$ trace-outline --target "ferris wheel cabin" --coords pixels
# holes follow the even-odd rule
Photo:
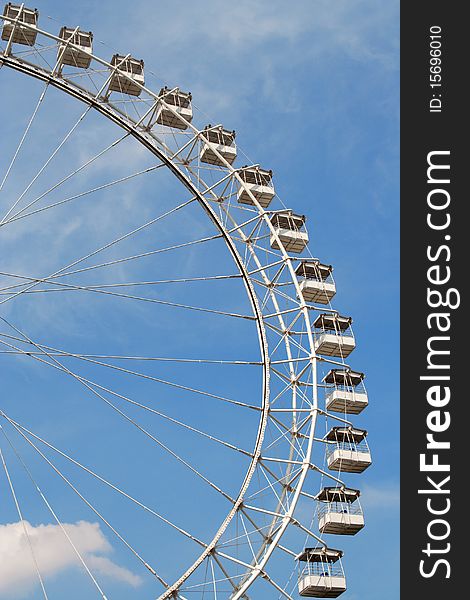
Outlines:
[[[187,129],[188,125],[192,120],[193,114],[191,102],[192,98],[191,93],[182,92],[177,88],[171,89],[165,87],[160,90],[158,97],[161,101],[158,106],[155,119],[157,123],[165,126],[182,130]]]
[[[113,91],[135,96],[139,96],[145,83],[144,76],[144,61],[136,59],[128,55],[126,56],[115,54],[110,61],[113,68],[109,84],[109,92]]]
[[[205,163],[218,166],[225,166],[225,161],[231,164],[236,160],[237,152],[235,141],[236,133],[233,131],[226,130],[221,126],[215,126],[207,125],[202,132],[204,137],[202,141],[202,146],[200,154],[200,160]],[[224,160],[222,160],[215,152],[218,152]]]
[[[317,496],[318,504],[319,529],[322,534],[354,535],[364,527],[364,515],[359,501],[360,491],[343,487],[324,487]]]
[[[341,563],[342,551],[323,547],[318,547],[314,548],[307,548],[300,554],[296,557],[299,562],[299,570],[298,589],[300,596],[304,597],[325,598],[335,598],[342,594],[346,589],[346,581],[343,568]]]
[[[328,432],[324,438],[326,445],[327,464],[330,470],[352,473],[361,473],[372,464],[370,450],[366,441],[367,431],[350,427],[334,427]]]
[[[249,193],[250,192],[263,208],[267,208],[276,194],[272,182],[272,171],[262,169],[258,166],[252,167],[244,167],[239,171],[239,175],[245,185],[240,187],[237,194],[238,202],[242,204],[255,205]]]
[[[316,352],[321,355],[342,358],[348,357],[355,347],[355,339],[351,329],[352,318],[333,314],[329,314],[321,313],[313,323],[315,334],[314,348]]]
[[[290,210],[284,210],[275,213],[271,218],[271,222],[278,237],[286,252],[290,252],[299,253],[303,251],[307,245],[309,240],[308,234],[305,228],[305,216],[295,214]],[[270,239],[270,244],[273,249],[280,249],[277,238],[272,233]]]
[[[204,182],[204,169],[200,169],[196,182],[178,170],[181,160],[182,146],[191,148],[190,154],[198,151],[200,162],[225,168],[236,160],[235,131],[229,131],[220,126],[208,126],[202,131],[191,126],[189,130],[195,133],[195,138],[191,135],[176,135],[176,131],[166,132],[165,136],[168,141],[168,150],[163,153],[157,136],[148,135],[151,123],[178,130],[187,130],[193,118],[191,93],[181,92],[178,88],[162,88],[158,95],[151,93],[142,95],[147,97],[138,102],[132,97],[139,97],[145,84],[144,71],[144,62],[129,55],[114,54],[109,64],[98,58],[93,58],[93,34],[76,28],[62,27],[57,37],[38,29],[38,11],[9,3],[5,7],[1,39],[7,42],[7,50],[12,43],[23,44],[19,49],[24,51],[9,59],[4,56],[2,63],[15,68],[23,61],[23,74],[30,76],[39,77],[74,99],[86,102],[97,109],[97,114],[111,123],[135,134],[135,139],[151,152],[153,157],[158,154],[162,159],[162,166],[168,167],[168,171],[180,177],[187,190],[200,195],[201,200],[208,189],[220,190],[220,183],[211,186],[216,178],[210,172],[208,180]],[[336,598],[346,591],[346,581],[341,561],[344,552],[325,547],[321,541],[317,548],[305,548],[296,558],[299,569],[298,592],[302,597],[325,598]],[[292,411],[308,410],[296,407],[278,410],[285,411],[285,429],[281,433],[285,441],[287,460],[282,458],[282,447],[275,452],[278,460],[290,465],[302,464],[302,478],[294,482],[298,487],[295,494],[286,496],[289,506],[285,508],[279,504],[279,497],[273,484],[263,495],[262,505],[267,507],[265,511],[271,523],[271,516],[275,515],[277,523],[282,516],[282,527],[291,525],[296,504],[300,500],[307,469],[312,466],[309,447],[307,455],[303,444],[291,443],[291,438],[295,441],[299,435],[316,442],[315,431],[316,421],[309,416],[300,427],[311,428],[309,432],[299,433],[298,418],[292,419]],[[235,262],[245,279],[246,289],[250,297],[256,304],[256,297],[251,298],[252,283],[257,283],[248,262],[257,262],[256,272],[273,272],[268,243],[263,231],[258,239],[263,239],[264,246],[250,243],[253,234],[245,235],[245,224],[238,225],[237,214],[246,215],[247,209],[240,206],[233,216],[230,210],[237,207],[228,202],[220,206],[227,209],[227,220],[221,219],[219,228],[230,248]],[[341,487],[323,489],[315,498],[319,504],[319,526],[321,533],[351,535],[357,533],[365,524],[359,501],[359,491]],[[305,301],[327,305],[337,292],[332,276],[332,267],[313,259],[299,260],[295,276],[285,283],[284,273],[291,275],[293,271],[288,263],[289,269],[279,271],[282,280],[279,285],[286,285],[285,299],[294,303],[294,311],[298,310],[292,283]],[[325,438],[328,466],[332,471],[361,472],[371,464],[370,452],[366,440],[367,431],[342,426],[333,428]],[[275,195],[271,171],[265,170],[256,165],[222,172],[222,181],[228,181],[227,186],[232,185],[230,196],[237,194],[239,205],[259,205],[265,209],[269,207]],[[272,248],[290,253],[302,253],[310,240],[305,227],[305,217],[288,210],[276,211],[271,209],[268,215],[259,215],[254,211],[256,226],[269,224],[271,232],[269,243]],[[324,379],[327,390],[326,405],[329,410],[357,414],[367,405],[367,393],[359,391],[363,382],[363,374],[343,369],[332,369]],[[316,352],[328,356],[348,356],[355,346],[354,336],[348,333],[352,319],[334,314],[322,314],[316,319],[314,326],[316,330],[314,339]],[[253,546],[254,564],[249,557],[247,564],[239,560],[233,566],[233,576],[240,579],[241,585],[236,587],[234,595],[243,595],[242,585],[247,589],[256,578],[266,576],[259,557],[269,559],[271,551],[277,550],[283,529],[277,536],[271,530],[268,535],[253,535],[245,530],[246,536],[239,536],[234,553],[238,555],[238,546],[240,542],[240,556],[244,558],[246,542],[251,548],[253,539],[259,540],[260,547]],[[281,341],[286,347],[277,351],[281,360],[286,355],[288,360],[272,361],[282,363],[303,360],[305,352],[311,357],[311,335],[306,336],[304,326],[299,326],[300,334],[289,328]],[[292,377],[287,383],[295,397],[299,394],[301,379],[311,386],[317,385],[315,364],[304,367],[298,377]],[[128,354],[139,342],[143,343],[139,325],[142,320],[139,314],[130,323],[129,330],[133,330],[134,335],[123,348],[117,347],[116,352]],[[228,514],[220,527],[220,539],[227,538],[237,524],[237,511],[230,505]],[[243,485],[247,497],[252,497],[260,487],[256,479],[256,471],[252,467],[245,476]],[[144,259],[145,265],[136,265],[137,285],[145,283],[156,267]],[[270,452],[270,435],[264,441],[260,431],[256,441],[259,447],[255,458],[260,460]],[[79,332],[93,342],[96,338],[95,325],[105,313],[110,312],[110,308],[103,307],[102,314],[94,314],[94,321],[89,321],[89,332]],[[64,65],[79,69],[89,69],[92,59],[100,66],[93,72],[83,71],[61,78],[60,67]],[[240,240],[252,244],[254,253],[254,260],[246,254],[245,260],[238,256],[237,249],[241,244]],[[216,588],[223,590],[227,588],[227,579],[231,581],[232,571],[226,576],[214,581],[214,598],[217,593]],[[33,62],[36,54],[42,60],[51,56],[50,65],[54,63],[57,48],[57,68],[46,69],[43,64]],[[274,310],[264,302],[259,308],[260,323]],[[149,255],[145,238],[141,248],[132,249],[134,258]],[[292,333],[299,347],[292,359],[288,333]],[[182,493],[188,496],[188,510],[192,508],[191,493],[187,494],[188,482],[181,480]],[[168,236],[178,238],[182,220],[175,219],[174,229]],[[192,569],[186,566],[188,575],[183,576],[182,581],[198,568],[202,561],[197,555]],[[118,96],[116,102],[105,104],[111,91],[132,96]],[[95,93],[97,81],[105,81],[102,95]],[[304,311],[304,301],[302,307],[301,313],[305,313],[305,323],[309,322],[309,310],[319,307],[310,307]],[[220,426],[228,430],[236,424],[224,419]],[[127,114],[126,106],[136,108],[137,119]],[[38,32],[47,41],[31,49],[36,42]],[[185,335],[175,338],[175,345],[185,346]],[[267,373],[275,372],[267,355],[266,365]],[[190,512],[186,520],[198,519],[197,506],[193,516]],[[21,121],[25,113],[18,104],[18,115]],[[136,347],[134,359],[145,355]],[[328,414],[315,408],[318,414],[328,420]],[[87,430],[85,422],[82,437],[86,444]],[[146,130],[140,124],[145,118],[149,124]],[[276,584],[276,596],[285,589]],[[277,276],[273,276],[270,287],[277,285]],[[31,142],[31,149],[41,153],[41,145],[35,148]],[[290,483],[284,486],[289,493],[293,489]],[[267,391],[260,390],[263,402]],[[210,552],[206,554],[208,566],[211,559]],[[273,265],[281,264],[276,255]],[[112,313],[115,321],[122,315]],[[284,302],[281,302],[280,313],[284,312]],[[181,588],[178,581],[173,587],[177,590]],[[107,182],[107,175],[104,171],[101,177]],[[241,186],[234,185],[234,175]],[[311,515],[303,515],[301,520],[307,520]],[[56,148],[60,149],[69,134]],[[34,121],[31,117],[26,133]],[[334,313],[324,308],[319,308],[326,313]],[[225,431],[221,431],[221,439],[225,439]],[[279,507],[275,513],[267,509]],[[126,388],[128,384],[124,380],[121,387]],[[269,223],[258,217],[270,218]],[[149,109],[139,122],[139,116]],[[243,505],[240,491],[239,506]],[[154,98],[147,106],[148,97]],[[290,313],[290,303],[285,312]],[[266,487],[262,481],[261,492]],[[227,592],[221,591],[221,598]],[[125,312],[124,318],[131,313]],[[67,161],[68,154],[62,160]],[[165,304],[177,304],[169,301]],[[145,325],[141,329],[145,334]],[[58,134],[62,127],[57,127]],[[272,289],[273,298],[276,290]],[[238,475],[238,468],[233,473]],[[298,546],[299,551],[305,546]],[[289,585],[297,583],[288,581]],[[47,397],[47,386],[44,393]],[[196,432],[188,423],[189,428]],[[64,118],[70,116],[64,113]],[[90,159],[87,164],[96,159]]]
[[[58,60],[65,65],[87,69],[90,65],[92,56],[93,32],[85,32],[72,28],[62,27],[59,33],[59,37],[65,42],[59,45],[58,52]]]
[[[316,260],[302,260],[295,271],[297,276],[303,297],[306,302],[312,302],[320,304],[328,304],[336,293],[336,287],[332,277],[333,266],[325,265]]]
[[[4,41],[10,41],[14,43],[30,46],[35,45],[37,34],[37,27],[39,14],[37,9],[32,9],[28,8],[23,5],[18,5],[9,3],[4,6],[3,16],[12,21],[3,21],[3,25],[1,39]],[[21,23],[30,25],[31,27],[22,26]]]
[[[365,375],[348,369],[331,369],[323,379],[323,383],[327,384],[325,398],[327,411],[351,414],[358,414],[368,406],[368,396],[363,382]]]

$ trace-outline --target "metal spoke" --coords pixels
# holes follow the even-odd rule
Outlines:
[[[45,193],[16,213],[11,218],[0,224],[4,226],[13,222],[33,216],[59,206],[62,206],[73,201],[112,187],[125,182],[130,181],[139,176],[145,174],[155,171],[163,166],[163,164],[158,164],[128,175],[111,181],[71,196],[43,207],[31,211],[24,214],[24,212],[31,206],[47,195],[52,189]],[[64,180],[55,187],[57,187],[66,180]]]
[[[8,217],[31,188],[50,163],[54,158],[86,116],[91,109],[91,106],[84,111],[76,122],[68,132],[46,161],[27,186],[0,221],[0,226],[4,225]]]
[[[223,275],[199,277],[172,279],[149,281],[142,281],[102,284],[97,284],[78,287],[69,286],[65,284],[61,287],[65,290],[72,291],[76,289],[93,290],[99,290],[113,288],[132,287],[161,285],[165,285],[175,283],[185,283],[228,280],[235,279],[241,279],[240,275],[234,274],[232,275]],[[30,277],[10,273],[0,272],[0,275],[13,278],[23,279],[26,281],[37,281],[37,278]],[[36,293],[46,293],[54,291],[61,291],[61,288],[46,288],[36,289],[29,292],[25,292],[25,295]],[[16,286],[9,286],[0,288],[0,295],[4,295],[8,294],[7,290],[16,288],[26,284],[19,284]],[[48,284],[48,281],[43,282]]]
[[[4,176],[0,184],[0,192],[2,191],[13,166],[18,156],[28,134],[34,121],[40,107],[43,101],[49,85],[47,82],[40,96],[36,106],[20,141],[11,160]]]
[[[22,290],[5,299],[0,301],[0,305],[15,298],[25,292],[37,286],[38,284],[53,278],[67,271],[67,270],[109,248],[150,226],[192,203],[196,199],[192,198],[182,203],[181,203],[172,209],[154,218],[140,226],[124,234],[93,251],[79,258],[45,278],[39,279]]]
[[[54,363],[46,363],[53,367],[62,371],[69,375],[111,408],[128,422],[135,427],[158,446],[190,470],[195,475],[230,502],[234,504],[235,500],[226,493],[218,486],[206,477],[189,463],[189,462],[180,456],[140,424],[134,419],[128,415],[100,393],[96,391],[95,387],[102,388],[97,384],[89,383],[86,379],[78,375],[61,364],[56,358],[52,357],[45,352],[46,356],[51,359]],[[6,323],[16,331],[22,335],[33,345],[39,350],[40,348],[30,339],[0,316],[0,319]],[[125,397],[106,389],[109,392],[124,399]]]
[[[178,249],[186,248],[191,246],[222,238],[220,234],[210,236],[171,246],[162,248],[155,250],[126,257],[80,269],[58,273],[43,278],[31,277],[5,272],[0,272],[1,275],[13,278],[26,280],[26,283],[12,285],[1,288],[2,293],[12,289],[27,287],[28,289],[23,290],[23,293],[27,293],[31,289],[28,285],[28,280],[37,284],[42,283],[47,283],[51,284],[51,281],[72,275],[123,263],[141,258],[147,257],[164,253]],[[62,287],[68,287],[65,283]]]
[[[77,354],[65,353],[41,344],[31,342],[32,345],[37,348],[38,353],[32,353],[24,350],[0,340],[0,344],[11,348],[16,351],[52,366],[63,366],[56,361],[55,365],[39,358],[39,356],[45,356],[51,358],[55,356],[67,356],[79,359],[125,373],[153,381],[190,392],[212,398],[233,405],[259,411],[261,408],[222,396],[210,393],[200,389],[194,388],[170,381],[154,377],[113,365],[92,359],[83,355]],[[100,387],[98,383],[82,378],[86,382],[97,387]],[[7,337],[14,337],[1,334],[0,336]],[[13,338],[21,341],[21,338]],[[103,388],[106,392],[110,390]],[[0,315],[0,320],[4,319]]]
[[[193,535],[189,533],[137,499],[97,473],[90,468],[84,465],[43,438],[39,436],[9,417],[0,409],[0,415],[17,428],[21,429],[24,433],[32,437],[46,446],[108,487],[129,500],[136,505],[166,524],[185,537],[191,540],[201,546],[206,547],[205,543]]]
[[[130,361],[169,362],[182,363],[208,364],[223,365],[241,365],[262,366],[261,362],[252,361],[230,360],[202,359],[163,357],[135,356],[115,355],[91,354],[79,354],[62,351],[50,352],[51,356],[75,357],[95,359],[108,359]],[[25,351],[7,350],[0,350],[0,354],[25,355]],[[30,356],[43,355],[43,352],[28,351],[26,354]],[[273,409],[272,412],[287,411],[292,412],[292,409]],[[18,339],[8,335],[0,333],[0,337],[4,336],[9,338]],[[333,418],[340,419],[330,413],[323,412]]]
[[[0,448],[0,459],[5,473],[16,509],[20,523],[22,524],[23,531],[28,544],[37,577],[41,588],[42,594],[46,600],[48,600],[48,596],[44,584],[32,543],[19,503],[7,465],[1,447]]]
[[[21,436],[36,452],[68,486],[92,511],[115,535],[134,555],[143,565],[148,570],[157,578],[160,583],[166,587],[168,587],[168,585],[162,577],[158,575],[154,568],[150,566],[131,545],[110,523],[80,492],[71,482],[45,455],[19,428],[2,412],[2,416],[5,416],[10,423]]]
[[[127,299],[145,302],[166,306],[207,313],[254,321],[255,317],[251,315],[246,315],[224,311],[203,307],[195,306],[153,298],[111,291],[94,286],[83,286],[68,284],[57,283],[48,279],[43,279],[23,278],[38,283],[48,283],[54,286],[59,286],[61,291],[79,290],[93,293]],[[25,291],[13,293],[13,297],[19,294],[34,293],[28,287]],[[38,290],[43,293],[45,290]]]
[[[270,174],[255,163],[239,152],[235,163],[224,147],[226,142],[214,144],[201,120],[216,123],[193,105],[191,96],[155,77],[163,90],[158,94],[144,84],[142,63],[130,55],[116,55],[110,63],[95,55],[92,44],[87,69],[64,60],[64,49],[84,53],[71,37],[52,34],[20,19],[22,7],[14,20],[0,14],[0,25],[11,22],[38,38],[28,49],[10,39],[0,52],[0,66],[44,82],[45,88],[0,184],[1,191],[29,142],[33,121],[50,86],[86,107],[74,126],[54,121],[55,130],[68,132],[50,147],[55,148],[29,183],[25,182],[1,221],[9,262],[16,264],[1,271],[0,305],[6,304],[0,319],[7,329],[0,333],[0,359],[11,360],[15,368],[43,366],[44,386],[58,379],[77,384],[80,400],[107,419],[117,414],[118,426],[128,427],[130,440],[162,455],[164,460],[201,485],[209,501],[216,496],[225,512],[208,541],[194,536],[136,498],[1,412],[6,427],[21,437],[81,501],[82,510],[92,510],[137,559],[146,562],[99,511],[57,465],[64,459],[94,479],[87,485],[102,485],[170,528],[181,542],[195,544],[198,554],[168,583],[160,579],[165,588],[157,600],[191,597],[247,599],[251,586],[263,579],[269,587],[266,596],[293,600],[295,559],[312,538],[327,545],[314,531],[311,515],[298,510],[301,498],[314,500],[310,478],[321,485],[327,478],[341,486],[340,479],[330,474],[321,452],[327,447],[317,427],[350,426],[349,413],[329,414],[322,393],[332,387],[321,380],[331,368],[348,369],[344,359],[317,354],[319,334],[312,322],[321,313],[340,316],[331,306],[308,302],[299,261],[314,260],[308,248],[299,256],[299,247],[283,241],[294,237],[295,223],[283,228],[277,220],[284,203],[275,195]],[[92,218],[91,200],[113,188],[126,194],[133,183],[166,185],[166,179],[139,177],[162,168],[183,186],[185,196],[171,190],[172,208],[155,217],[155,205],[147,202],[146,194],[113,224],[117,231],[74,249],[75,234],[60,242],[61,253],[47,259],[67,256],[53,267],[26,269],[21,252],[15,257],[15,233],[26,240],[30,228],[33,235],[62,233],[61,222],[55,231],[41,231],[42,215],[80,221],[83,214]],[[52,163],[90,112],[122,131],[90,153],[61,175],[53,177]],[[107,166],[100,158],[125,139],[132,139],[154,165],[108,182],[105,178],[78,186],[82,177],[96,172],[89,166]],[[213,473],[198,453],[185,446],[177,452],[161,441],[167,428],[171,430],[172,445],[182,439],[208,449],[207,463],[216,458],[213,449],[240,454],[241,480],[238,487],[227,472],[219,486],[203,473]],[[54,326],[46,338],[47,317],[38,323],[32,338],[21,330],[25,310],[41,310],[49,304],[53,309],[74,306],[72,311],[57,310],[58,318],[70,319],[70,331]],[[171,331],[171,319],[179,326],[163,350],[147,350],[152,330],[144,331],[146,313],[169,318],[163,329]],[[205,243],[220,239],[237,269],[233,276],[225,266],[197,277],[195,250],[201,251],[205,265],[220,266],[218,247]],[[193,426],[200,422],[182,411],[202,399],[215,400],[213,425]],[[238,349],[246,342],[254,343],[239,323],[237,337],[223,336],[223,325],[235,328],[234,317],[255,324],[259,353]],[[213,330],[207,339],[189,339],[185,320],[177,321],[182,312]],[[199,221],[191,222],[191,241],[179,242],[197,207],[211,229],[198,229]],[[246,441],[245,411],[234,412],[235,407],[257,411],[249,419],[255,424],[253,446]],[[286,567],[274,581],[269,574],[270,561],[281,553]],[[125,315],[121,330],[100,339],[96,332]],[[248,403],[207,391],[221,382]],[[249,310],[231,292],[229,280],[236,280],[247,295]],[[42,190],[27,196],[43,173],[51,179]],[[151,233],[162,233],[161,248],[152,248]],[[241,360],[220,359],[233,342],[234,355]],[[264,174],[256,185],[249,183],[248,171]],[[261,366],[263,371],[227,369],[231,366]],[[176,127],[165,123],[164,112],[179,121]],[[268,195],[258,189],[259,181],[271,187]],[[225,282],[225,287],[209,287],[202,282]],[[117,311],[99,323],[108,307]],[[254,398],[245,391],[256,381]],[[177,103],[185,97],[189,113]],[[75,326],[85,324],[78,338]],[[228,368],[211,371],[210,364]],[[197,516],[193,507],[187,523]],[[207,162],[207,147],[214,156]],[[100,310],[87,312],[81,306]]]
[[[0,423],[0,430],[9,444],[29,478],[34,487],[54,519],[64,535],[93,584],[103,600],[108,600],[108,599],[77,548],[71,539],[59,518],[34,478],[31,472],[11,441],[2,425]]]

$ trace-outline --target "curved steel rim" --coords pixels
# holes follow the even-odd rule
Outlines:
[[[86,90],[54,73],[20,59],[2,54],[0,58],[0,66],[4,65],[25,74],[49,83],[56,88],[89,105],[129,133],[162,161],[180,181],[196,198],[223,236],[242,276],[257,323],[260,348],[263,359],[263,395],[260,421],[253,457],[235,503],[212,540],[191,567],[171,586],[158,599],[165,600],[174,596],[185,581],[215,549],[217,544],[233,518],[243,503],[243,497],[249,486],[257,465],[260,459],[266,426],[269,414],[269,387],[270,371],[268,346],[262,312],[252,282],[232,239],[203,195],[183,172],[156,144],[158,140],[151,132],[139,131],[137,124],[115,109],[110,102],[100,102],[100,98],[92,95]],[[306,456],[295,492],[290,502],[290,507],[283,518],[282,523],[260,562],[247,572],[246,577],[239,589],[230,597],[234,600],[238,600],[258,577],[263,575],[263,570],[281,538],[292,521],[296,506],[306,477],[311,465],[311,459],[318,408],[317,389],[314,385],[310,426]],[[291,276],[298,298],[299,309],[305,321],[310,355],[310,365],[316,382],[316,358],[308,308],[302,296],[292,262],[270,220],[268,215],[239,175],[237,170],[219,155],[230,173],[251,197],[253,203],[272,236],[276,238],[284,261]],[[43,35],[59,43],[64,43],[62,39],[38,28],[22,23],[22,27],[35,29],[39,35]],[[127,74],[93,54],[90,58],[129,79]],[[293,363],[287,336],[285,340],[288,358],[293,373]],[[203,134],[188,121],[188,126],[198,137],[203,138]],[[154,99],[159,99],[156,94],[144,86],[139,86]],[[291,385],[293,392],[293,413],[296,407],[295,381]],[[0,15],[0,20],[12,22]],[[168,109],[173,110],[170,105],[165,105]],[[260,552],[266,547],[264,543]],[[250,252],[255,253],[251,247]]]

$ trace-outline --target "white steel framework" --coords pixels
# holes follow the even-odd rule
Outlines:
[[[0,66],[44,82],[46,86],[1,184],[1,190],[23,146],[49,85],[84,104],[85,111],[35,177],[0,219],[0,233],[45,210],[50,210],[83,196],[82,192],[43,207],[42,195],[24,204],[25,195],[91,109],[121,128],[121,137],[49,189],[54,189],[84,169],[125,138],[132,137],[158,161],[157,165],[89,190],[88,194],[162,167],[170,171],[190,194],[190,199],[80,259],[73,260],[48,276],[24,275],[0,270],[9,283],[1,287],[0,318],[6,332],[0,332],[1,357],[21,356],[56,371],[80,384],[86,393],[105,402],[116,413],[178,461],[196,477],[225,499],[228,510],[216,529],[205,539],[190,533],[73,456],[17,420],[0,405],[0,421],[5,440],[13,448],[13,434],[27,444],[95,514],[159,582],[158,600],[178,597],[247,598],[260,584],[269,586],[268,597],[291,598],[298,586],[292,578],[300,548],[283,545],[287,530],[297,532],[300,545],[313,541],[327,547],[328,543],[312,529],[312,520],[305,522],[296,515],[301,498],[312,502],[311,515],[315,514],[315,496],[306,490],[317,488],[321,477],[343,486],[341,478],[320,467],[314,456],[314,447],[327,448],[324,439],[316,433],[320,419],[351,427],[346,409],[342,417],[328,412],[319,399],[322,376],[334,366],[348,368],[341,353],[338,359],[316,356],[312,323],[317,314],[339,316],[326,299],[321,307],[307,303],[298,276],[299,258],[290,256],[290,251],[301,252],[307,242],[289,249],[276,223],[287,212],[278,199],[271,204],[271,182],[262,181],[270,194],[262,196],[245,174],[247,167],[236,166],[234,151],[229,157],[208,135],[208,129],[195,110],[182,111],[173,96],[155,92],[144,85],[144,61],[136,61],[128,54],[114,55],[110,63],[91,53],[91,32],[85,56],[83,46],[77,46],[79,28],[64,29],[56,36],[22,19],[23,4],[14,17],[2,16],[4,46],[0,46]],[[241,364],[257,364],[262,370],[261,397],[255,402],[227,398],[177,382],[161,381],[136,371],[133,366],[115,366],[112,355],[81,354],[37,341],[11,320],[1,308],[28,294],[81,291],[97,293],[105,298],[127,298],[247,320],[255,325],[259,344],[259,361],[237,361]],[[116,263],[206,242],[209,237],[91,266],[82,262],[192,203],[198,203],[226,245],[236,267],[236,277],[243,282],[251,310],[249,315],[144,297],[117,284],[84,285],[70,280],[74,275]],[[255,410],[259,416],[256,435],[251,448],[242,448],[193,424],[140,405],[174,424],[246,457],[246,468],[235,495],[223,489],[189,461],[144,428],[116,404],[117,400],[137,404],[125,391],[117,391],[68,366],[68,358],[88,366],[111,369],[123,375],[143,378],[214,398],[240,408]],[[156,571],[46,454],[46,448],[165,523],[200,549],[190,562],[179,565],[179,575],[171,581]],[[291,563],[291,572],[271,574],[268,568],[278,555]],[[20,516],[21,510],[3,453],[2,462]],[[20,45],[17,31],[31,31],[29,48]],[[105,596],[96,578],[74,547],[97,591]],[[36,488],[59,526],[60,521],[38,484]],[[212,155],[209,164],[200,160],[208,146]],[[188,362],[192,359],[162,358],[153,360]],[[119,357],[129,362],[144,359],[136,356]],[[39,584],[46,595],[43,579],[38,571]],[[222,275],[198,279],[224,279]],[[132,285],[149,284],[145,279]],[[73,56],[84,59],[74,64]]]

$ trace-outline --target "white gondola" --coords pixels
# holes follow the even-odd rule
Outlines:
[[[263,208],[267,208],[276,194],[272,182],[272,171],[262,169],[258,166],[252,167],[244,167],[239,171],[239,175],[245,184],[245,186],[240,186],[237,196],[239,203],[250,205],[254,204],[253,200],[247,190],[247,188]]]
[[[58,60],[60,59],[62,64],[79,68],[88,68],[91,62],[92,54],[93,35],[92,32],[85,32],[71,28],[62,27],[59,33],[59,37],[65,42],[58,45]],[[73,48],[70,44],[74,44]]]
[[[329,265],[325,265],[314,259],[301,261],[296,270],[296,274],[298,278],[300,287],[303,297],[306,302],[312,302],[320,304],[328,304],[336,293],[336,287],[332,275],[333,267]]]
[[[193,114],[191,102],[192,98],[191,93],[182,92],[177,88],[171,89],[165,87],[160,90],[158,97],[163,101],[158,104],[155,121],[159,124],[169,127],[184,130],[188,128],[188,123],[192,122]]]
[[[327,411],[337,412],[351,414],[358,414],[368,406],[368,396],[363,381],[365,377],[363,373],[353,371],[349,369],[331,369],[323,379],[323,382],[327,385],[325,398]]]
[[[112,72],[109,84],[109,91],[119,92],[135,96],[139,96],[142,90],[141,87],[145,84],[144,75],[144,61],[136,59],[130,56],[126,56],[115,54],[111,60],[111,66],[116,68]]]
[[[346,358],[355,349],[355,339],[351,327],[352,317],[344,317],[339,315],[327,314],[321,313],[313,323],[315,334],[314,346],[316,353],[321,355],[342,358]]]
[[[317,496],[318,506],[319,530],[323,534],[354,535],[364,527],[364,515],[359,501],[360,491],[343,487],[324,487]]]
[[[306,597],[323,598],[336,598],[346,590],[346,581],[343,568],[341,563],[342,551],[324,547],[318,547],[314,548],[307,548],[295,558],[299,561],[299,570],[298,589],[300,596]]]
[[[3,25],[1,39],[8,42],[11,37],[11,42],[31,46],[35,44],[37,33],[37,27],[39,14],[37,9],[32,9],[19,5],[9,3],[4,6],[3,16],[13,20],[18,19],[17,23],[5,21]],[[21,22],[33,26],[31,27],[21,26]]]
[[[216,151],[222,156],[224,160],[231,164],[235,161],[237,155],[237,151],[235,143],[235,131],[224,130],[222,126],[215,126],[207,125],[202,133],[204,137],[200,154],[200,160],[205,163],[220,166],[225,166],[225,162],[218,157]]]
[[[324,438],[326,445],[327,464],[329,469],[335,471],[341,471],[351,473],[361,473],[372,464],[370,450],[366,441],[367,431],[350,427],[334,427],[328,432]]]
[[[303,251],[307,245],[309,240],[308,234],[305,228],[305,216],[295,214],[290,210],[284,210],[275,213],[271,218],[271,222],[286,252],[290,252],[299,253]],[[279,249],[279,245],[275,236],[271,233],[270,244],[272,248]]]

